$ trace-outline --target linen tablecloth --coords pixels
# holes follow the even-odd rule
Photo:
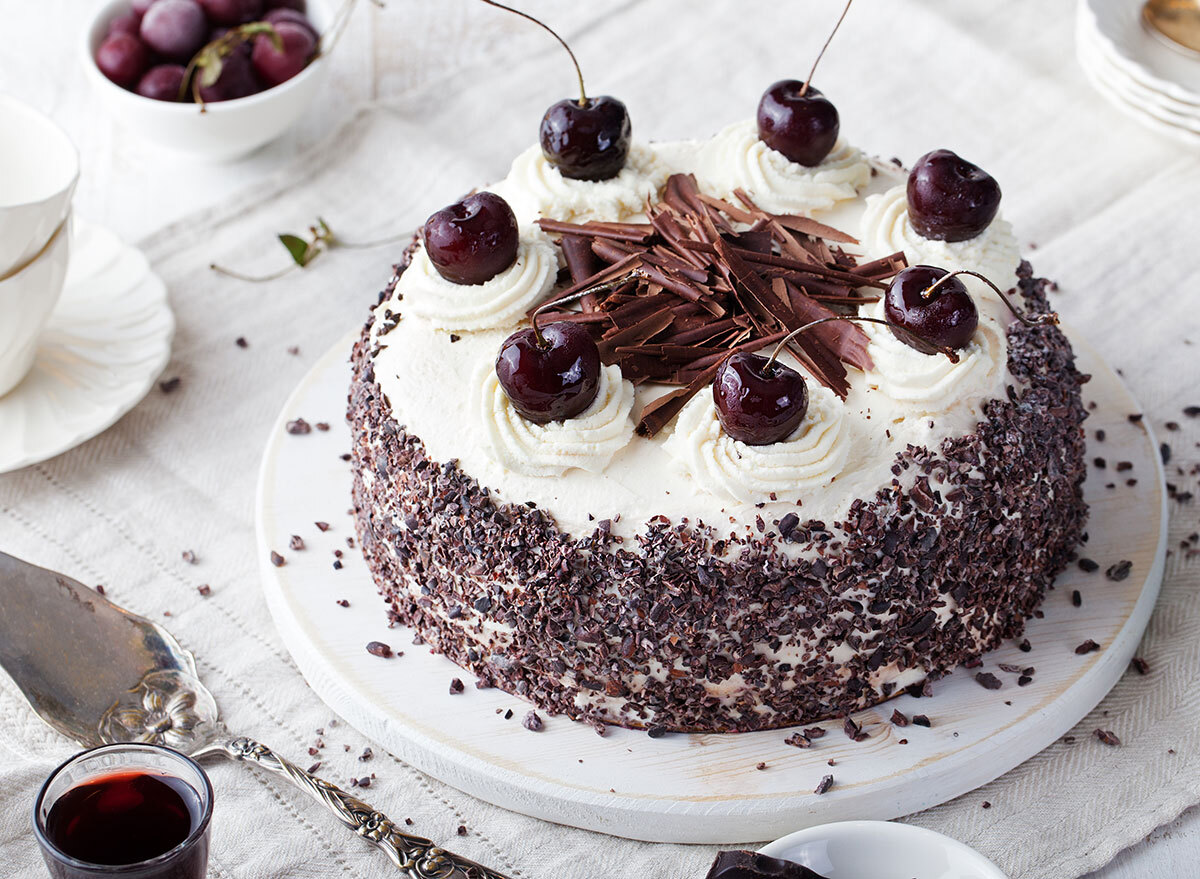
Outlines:
[[[273,234],[302,230],[319,215],[348,240],[372,239],[414,228],[428,213],[479,183],[504,176],[509,159],[534,139],[542,110],[574,87],[566,57],[548,40],[521,39],[385,104],[363,108],[322,146],[223,205],[164,228],[140,244],[169,286],[180,329],[166,377],[181,378],[173,393],[156,390],[114,428],[65,456],[0,478],[0,548],[104,587],[120,604],[163,622],[191,649],[229,724],[300,760],[320,741],[321,772],[340,784],[375,774],[366,798],[427,836],[521,879],[580,879],[601,874],[671,877],[702,876],[713,848],[636,843],[557,826],[499,810],[436,782],[380,752],[360,761],[368,742],[334,717],[307,687],[275,632],[259,589],[253,522],[254,489],[261,450],[283,400],[317,357],[363,318],[401,248],[332,252],[279,280],[255,286],[218,276],[207,268],[214,261],[249,272],[277,269],[287,258]],[[929,148],[949,147],[989,169],[1004,186],[1004,207],[1037,271],[1060,281],[1054,305],[1120,369],[1173,454],[1168,476],[1181,492],[1196,491],[1200,421],[1181,412],[1199,403],[1200,159],[1134,126],[1099,103],[1071,62],[1071,3],[862,1],[852,11],[815,81],[839,106],[845,135],[868,151],[910,162]],[[1022,879],[1074,877],[1091,870],[1200,798],[1200,562],[1180,543],[1198,529],[1194,503],[1173,502],[1167,581],[1140,654],[1150,662],[1149,676],[1127,676],[1075,733],[985,788],[908,819],[964,840]],[[700,137],[753,112],[762,89],[777,77],[803,76],[839,9],[837,3],[635,1],[529,5],[562,26],[582,60],[592,92],[616,94],[628,103],[636,138]],[[216,793],[212,877],[388,876],[393,869],[295,790],[239,765],[213,766]],[[0,675],[0,876],[38,876],[43,868],[28,826],[32,797],[48,770],[74,748],[43,726]],[[1124,744],[1111,749],[1090,735],[1102,721]]]

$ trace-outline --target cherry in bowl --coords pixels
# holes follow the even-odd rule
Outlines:
[[[746,352],[738,352],[728,357],[717,370],[713,384],[714,403],[718,419],[727,435],[749,445],[767,445],[787,439],[801,423],[808,409],[808,395],[806,382],[800,373],[777,360]]]
[[[978,310],[969,292],[961,280],[944,269],[925,265],[907,267],[895,276],[884,295],[884,312],[897,338],[916,349],[928,353],[928,344],[961,350],[970,343],[979,322]],[[905,331],[909,331],[921,338],[915,339]]]
[[[501,347],[495,366],[499,383],[516,411],[527,420],[541,424],[568,419],[583,412],[593,403],[599,391],[601,361],[598,348],[587,329],[579,324],[561,321],[540,328],[535,326],[519,330],[508,337]]]
[[[512,209],[501,196],[486,191],[472,194],[436,212],[428,218],[422,230],[426,252],[435,268],[443,278],[457,284],[472,285],[486,282],[513,264],[517,255],[519,244],[518,225]]]

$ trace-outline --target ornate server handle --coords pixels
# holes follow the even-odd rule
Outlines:
[[[233,760],[251,761],[269,771],[287,778],[329,809],[340,821],[360,836],[383,850],[408,879],[509,879],[504,875],[435,846],[430,840],[403,832],[385,815],[334,785],[306,771],[276,754],[266,746],[245,736],[203,748],[202,754],[219,753]]]

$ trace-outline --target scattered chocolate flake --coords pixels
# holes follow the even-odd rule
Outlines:
[[[309,756],[317,756],[320,752],[318,748],[310,746],[308,749]]]
[[[300,348],[297,346],[289,346],[286,350],[289,355],[294,356],[298,356],[300,353]]]
[[[1017,683],[1019,687],[1023,687],[1031,683],[1033,679],[1032,676],[1023,674],[1018,677]]]
[[[350,602],[345,599],[338,599],[335,603],[344,608],[348,608],[350,606]]]
[[[1127,416],[1130,423],[1137,423],[1141,422],[1144,417],[1142,413],[1135,413]]]
[[[1121,461],[1116,464],[1116,472],[1126,472],[1133,469],[1133,464],[1129,461]]]
[[[275,551],[271,551],[270,558],[271,563],[276,567],[281,567],[286,564],[286,560],[282,555]]]
[[[1180,430],[1180,426],[1178,422],[1172,421],[1167,421],[1164,425],[1167,430],[1174,432]]]
[[[182,560],[186,563],[193,565],[197,563],[197,558],[193,550],[186,550],[181,553]]]
[[[1082,598],[1080,590],[1072,590],[1071,599],[1073,606],[1077,608],[1082,606]]]
[[[1131,661],[1132,667],[1141,675],[1147,675],[1149,672],[1149,666],[1146,660],[1140,657],[1134,657]]]
[[[1019,666],[1008,663],[999,663],[998,666],[1000,670],[1010,674],[1021,674],[1023,669]]]
[[[1097,429],[1095,432],[1095,437],[1097,441],[1103,442],[1106,437],[1106,432],[1102,429]]]
[[[295,435],[305,435],[311,432],[311,426],[307,421],[302,418],[297,419],[287,422],[285,429],[288,434]]]
[[[371,641],[366,646],[367,652],[375,656],[382,658],[390,658],[394,655],[391,647],[383,642],[377,641]]]
[[[890,719],[892,724],[898,727],[907,727],[910,722],[907,716],[897,709],[895,709]]]
[[[1097,738],[1104,744],[1110,746],[1119,746],[1121,742],[1117,735],[1111,731],[1098,728],[1094,731]]]
[[[104,596],[106,595],[106,590],[103,585],[97,584],[95,589],[99,595]]]
[[[812,727],[803,731],[803,734],[809,739],[814,740],[823,737],[827,731],[824,727]]]
[[[760,762],[756,764],[755,769],[761,771],[767,769],[767,764],[764,762]]]
[[[527,713],[521,724],[528,730],[536,732],[542,731],[544,727],[543,721],[537,713],[531,710]]]
[[[318,521],[314,524],[321,532],[325,532],[329,530],[331,526],[326,522],[322,521]]]
[[[1031,652],[1032,648],[1030,643],[1027,639],[1023,639],[1018,645],[1018,649],[1022,652],[1026,653]]]
[[[457,678],[453,678],[450,683],[449,688],[449,692],[451,695],[455,695],[463,693],[465,689],[464,685],[461,679]]]
[[[404,819],[406,827],[407,826],[413,826],[414,822],[409,816]]]
[[[801,733],[796,732],[784,739],[784,743],[787,745],[804,749],[810,748],[812,745],[810,738]]]
[[[981,804],[981,808],[986,809],[990,809],[992,804],[988,801],[983,801]]]
[[[305,544],[303,539],[298,535],[292,535],[289,542],[290,549],[297,551],[301,551],[305,549]]]
[[[1172,451],[1170,445],[1164,442],[1160,446],[1160,454],[1163,465],[1169,464],[1172,456]]]
[[[843,731],[847,737],[856,742],[860,742],[869,738],[869,734],[863,732],[860,725],[850,717],[846,717],[843,722]]]
[[[1107,466],[1107,462],[1105,458],[1097,456],[1093,461],[1093,465],[1098,469],[1105,469]]]
[[[315,774],[320,768],[323,762],[319,761],[308,767],[307,772],[310,774]]]
[[[511,709],[507,709],[503,715],[505,720],[511,719],[513,716],[513,712]]]
[[[456,831],[458,836],[468,836],[468,831],[465,825],[459,825]]]
[[[1100,564],[1089,558],[1083,557],[1078,560],[1078,567],[1086,573],[1092,573],[1100,569]]]
[[[1184,408],[1183,411],[1184,415],[1190,418],[1200,417],[1200,406],[1191,405]]]
[[[448,335],[450,343],[455,343],[460,340],[461,337],[457,334],[452,333]]]
[[[180,377],[176,376],[159,382],[158,387],[163,394],[170,394],[177,390],[180,386],[182,381]]]
[[[1088,639],[1076,647],[1074,651],[1076,655],[1085,655],[1100,649],[1101,645],[1092,639]]]
[[[369,788],[371,785],[374,776],[366,776],[368,777],[363,777],[357,780],[357,786],[361,788]]]
[[[832,787],[834,782],[834,778],[832,774],[826,774],[821,780],[813,792],[819,795],[827,793]]]
[[[211,595],[211,586],[207,584],[203,584],[197,587],[198,593],[203,597],[207,597]]]
[[[240,348],[245,349],[249,347],[248,341],[243,337],[239,337],[235,341],[236,346]]]
[[[920,714],[912,716],[911,721],[913,725],[929,728],[931,727],[931,721],[925,714]]]
[[[1001,688],[1002,684],[1000,680],[993,674],[989,672],[980,672],[975,675],[975,679],[984,689],[995,690]]]
[[[333,570],[340,570],[344,568],[343,563],[339,560],[335,560],[332,564]]]
[[[329,423],[325,422],[317,422],[315,425],[316,429],[321,432],[327,432],[331,429]]]
[[[1111,581],[1118,582],[1127,579],[1132,569],[1132,562],[1128,560],[1122,560],[1106,569],[1105,577]]]

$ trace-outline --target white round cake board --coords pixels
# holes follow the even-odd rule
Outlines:
[[[1084,554],[1102,566],[1090,575],[1071,565],[1044,601],[1044,618],[1029,621],[1027,654],[1011,643],[987,655],[981,669],[959,669],[935,685],[932,698],[900,697],[854,716],[870,737],[855,744],[843,733],[840,719],[821,723],[829,732],[804,751],[784,743],[788,730],[733,734],[669,734],[653,740],[644,732],[611,727],[602,738],[590,726],[540,712],[546,727],[539,733],[523,728],[522,719],[532,706],[497,689],[475,689],[473,676],[424,646],[413,646],[410,630],[387,627],[385,608],[359,550],[347,545],[354,532],[350,512],[349,432],[344,420],[354,331],[317,363],[288,400],[267,444],[258,491],[258,538],[265,595],[283,640],[314,692],[357,729],[399,758],[458,789],[503,807],[550,821],[640,840],[697,843],[731,843],[774,838],[802,827],[847,819],[889,819],[934,806],[987,783],[1053,743],[1092,709],[1126,671],[1155,603],[1163,573],[1166,544],[1166,504],[1159,450],[1148,425],[1126,417],[1142,410],[1095,351],[1073,334],[1080,370],[1093,374],[1083,399],[1099,404],[1087,422],[1091,457],[1102,454],[1110,463],[1106,470],[1091,468],[1085,491],[1092,510]],[[893,711],[928,715],[933,727],[896,727],[888,721]],[[1032,683],[1022,687],[998,663],[1036,668]],[[284,425],[296,417],[330,428],[291,436]],[[1105,569],[1125,558],[1132,562],[1132,574],[1120,582],[1106,578]],[[379,640],[404,654],[387,660],[367,653],[365,644]],[[1004,684],[988,691],[974,680],[977,671],[992,671]],[[826,773],[834,776],[833,788],[821,796],[813,791]],[[1080,656],[1074,649],[1090,638],[1103,648]],[[466,691],[452,696],[449,683],[458,676]],[[291,535],[303,537],[304,551],[289,549]],[[268,560],[272,550],[286,557],[282,568]],[[1132,461],[1132,471],[1114,472],[1118,461]],[[1101,445],[1091,439],[1099,427],[1108,435]],[[342,550],[342,569],[334,569],[334,550]],[[1074,589],[1081,592],[1082,607],[1072,606]]]

